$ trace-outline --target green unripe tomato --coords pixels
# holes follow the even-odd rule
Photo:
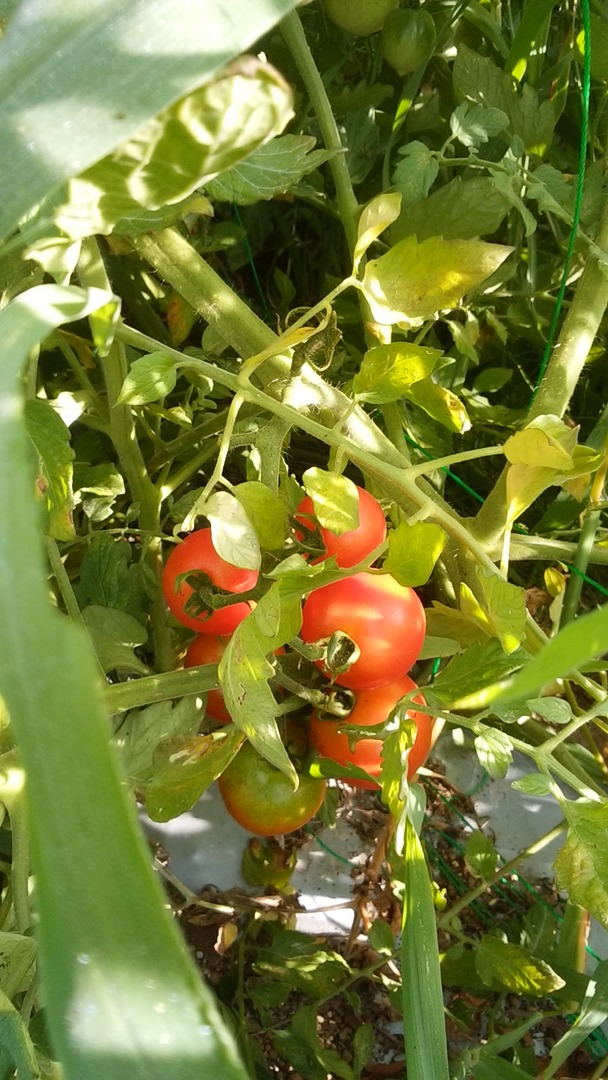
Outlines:
[[[382,53],[387,63],[401,75],[405,75],[415,71],[430,58],[435,48],[436,36],[434,23],[430,14],[423,10],[397,9],[390,14],[382,27],[381,40]]]
[[[324,6],[329,19],[336,25],[347,32],[359,36],[366,37],[380,30],[391,12],[395,11],[398,6],[399,0],[324,0]]]

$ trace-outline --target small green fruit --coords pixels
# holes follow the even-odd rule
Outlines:
[[[436,35],[434,23],[430,14],[424,10],[398,9],[390,14],[382,27],[381,42],[382,53],[387,63],[401,75],[405,75],[414,72],[429,59],[435,49]]]
[[[324,0],[324,6],[329,19],[336,25],[347,32],[359,36],[366,37],[380,30],[391,12],[395,11],[398,6],[399,0]]]

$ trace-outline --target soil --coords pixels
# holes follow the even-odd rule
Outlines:
[[[338,813],[347,816],[369,854],[365,871],[353,866],[353,903],[356,915],[352,934],[314,939],[316,947],[344,956],[351,970],[346,987],[318,1000],[315,1011],[318,1044],[324,1051],[334,1051],[342,1062],[352,1066],[355,1035],[364,1022],[370,1025],[374,1044],[360,1076],[364,1080],[404,1075],[404,1048],[401,1028],[398,953],[394,959],[371,949],[366,933],[377,919],[387,922],[395,936],[400,931],[401,911],[388,880],[385,856],[388,816],[377,794],[344,786]],[[222,893],[209,887],[200,894],[196,903],[184,904],[184,897],[169,884],[168,892],[187,942],[201,971],[226,1006],[234,1011],[243,1046],[243,1033],[253,1077],[325,1077],[329,1080],[344,1074],[324,1070],[323,1061],[313,1063],[310,1071],[298,1072],[291,1048],[281,1044],[281,1033],[285,1033],[298,1010],[311,1005],[312,998],[293,988],[282,1002],[259,1009],[255,999],[256,974],[247,945],[252,926],[277,920],[291,928],[300,907],[297,895],[270,889],[261,895],[236,889]],[[428,807],[423,839],[435,882],[444,891],[448,907],[480,883],[464,862],[465,825],[476,820],[471,799],[452,790],[436,776],[427,786]],[[535,1011],[555,1012],[555,1002],[452,987],[446,990],[447,1024],[450,1058],[518,1025]],[[472,938],[510,928],[540,903],[558,920],[563,906],[552,882],[541,882],[532,888],[513,873],[460,912],[463,933]],[[546,1018],[523,1039],[529,1059],[519,1065],[536,1076],[548,1062],[549,1050],[573,1021],[554,1015]],[[586,1043],[567,1061],[567,1069],[555,1075],[572,1078],[590,1077],[608,1047],[596,1046],[597,1057]],[[278,843],[284,854],[310,841],[310,834],[301,830]],[[455,940],[445,930],[439,933],[439,949],[446,950]]]

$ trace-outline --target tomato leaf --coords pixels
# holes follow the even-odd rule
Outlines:
[[[222,172],[219,176],[207,183],[206,190],[215,202],[228,202],[239,205],[250,205],[263,200],[268,200],[289,190],[306,174],[316,169],[334,155],[336,151],[314,150],[316,139],[312,136],[288,134],[275,137],[249,154],[244,161]]]
[[[213,546],[220,557],[235,566],[246,569],[259,570],[261,563],[261,553],[258,537],[244,506],[234,495],[224,491],[214,492],[205,503],[205,514],[210,521]]]
[[[204,714],[202,707],[196,695],[188,695],[175,702],[164,701],[153,704],[143,709],[130,710],[123,719],[112,741],[120,757],[125,774],[131,782],[145,783],[153,778],[153,766],[158,747],[164,742],[181,737],[190,738],[196,734]]]
[[[297,635],[301,622],[301,609],[298,597],[282,597],[279,584],[275,584],[262,598],[254,610],[236,629],[219,664],[219,675],[225,702],[235,724],[247,737],[260,754],[292,780],[295,788],[297,784],[297,774],[282,742],[276,721],[278,706],[267,682],[274,673],[274,668],[267,658],[278,647]]]
[[[126,8],[121,0],[109,0],[73,10],[71,17],[66,20],[62,0],[49,0],[42,6],[21,3],[12,14],[0,65],[0,94],[5,105],[0,124],[0,156],[7,165],[0,179],[0,235],[5,236],[31,207],[71,176],[86,169],[139,130],[147,119],[202,84],[233,57],[241,54],[294,6],[290,0],[259,0],[246,6],[235,20],[233,3],[202,0],[193,8],[191,0],[162,1],[152,11],[148,2],[137,2]],[[177,172],[182,154],[179,143],[177,155],[162,158],[169,174]],[[239,110],[237,125],[245,119]],[[52,82],[53,95],[46,93]]]
[[[464,180],[459,176],[425,198],[403,210],[389,234],[394,242],[414,233],[420,241],[432,236],[441,236],[445,239],[471,239],[495,233],[500,226],[509,209],[509,203],[496,187],[493,177],[475,177]]]
[[[526,656],[522,651],[506,655],[498,641],[486,639],[485,643],[474,643],[452,659],[436,678],[432,687],[432,691],[444,705],[450,705],[455,701],[480,689],[520,667]]]
[[[66,541],[73,540],[75,534],[72,520],[73,498],[72,486],[74,453],[70,441],[70,431],[58,413],[47,400],[35,399],[27,402],[25,408],[25,427],[39,457],[39,473],[37,481],[37,491],[44,503],[48,517],[48,533],[57,540]]]
[[[484,604],[484,609],[491,631],[500,641],[506,653],[513,653],[524,639],[526,631],[527,614],[524,589],[514,585],[497,575],[477,568],[476,575],[481,587]]]
[[[575,802],[560,798],[560,803],[569,826],[566,842],[556,858],[555,866],[557,887],[567,889],[570,900],[591,912],[606,929],[608,925],[608,806],[605,802],[594,802],[582,799]]]
[[[159,746],[152,780],[144,788],[146,812],[153,821],[165,822],[191,809],[211,783],[218,778],[235,756],[242,742],[242,734],[234,727],[222,732],[222,738],[215,739],[209,735],[195,735],[189,740],[172,741],[164,746]]]
[[[365,353],[359,370],[355,375],[353,381],[353,391],[357,399],[374,404],[384,404],[399,400],[409,389],[411,385],[427,378],[436,366],[442,354],[439,350],[404,342],[375,346]]]
[[[112,608],[92,605],[84,608],[82,615],[90,636],[102,670],[106,673],[113,671],[133,672],[143,675],[150,673],[148,667],[138,659],[134,652],[134,648],[145,643],[148,636],[147,631],[138,620],[128,613]]]
[[[362,257],[369,247],[387,227],[397,219],[401,206],[401,196],[397,193],[384,193],[372,200],[362,211],[359,219],[357,231],[357,239],[354,251],[354,272],[356,273]]]
[[[108,533],[98,533],[92,539],[82,561],[80,579],[75,588],[76,594],[81,606],[93,605],[125,611],[144,623],[149,604],[146,586],[146,571],[141,564],[132,564],[132,548],[128,541],[117,538]]]
[[[482,733],[476,736],[474,742],[477,755],[481,764],[492,778],[498,779],[505,776],[512,761],[513,745],[511,740],[507,734],[501,731],[488,728]]]
[[[118,404],[128,404],[135,406],[161,400],[174,389],[177,381],[178,366],[174,358],[161,351],[157,351],[137,359],[133,362],[121,389],[118,399]]]
[[[389,573],[402,585],[412,587],[421,586],[427,582],[444,547],[448,537],[440,527],[432,523],[418,522],[412,525],[402,521],[395,530],[389,533],[389,552],[382,568]]]
[[[498,855],[491,839],[479,829],[475,829],[467,838],[464,857],[468,869],[470,873],[485,880],[493,876],[498,864]]]
[[[314,467],[307,470],[302,477],[307,494],[312,498],[316,516],[321,526],[338,535],[357,528],[359,524],[358,493],[356,483],[344,476]]]
[[[282,548],[286,535],[287,509],[282,499],[269,490],[266,485],[257,481],[247,481],[236,486],[233,490],[234,495],[244,509],[248,519],[253,525],[261,547],[266,550],[278,550]]]
[[[497,937],[487,934],[482,936],[475,951],[475,961],[478,974],[485,985],[494,987],[498,985],[506,991],[533,997],[542,997],[564,986],[566,982],[544,961],[531,955],[520,946],[504,941]]]
[[[439,172],[439,166],[436,157],[425,144],[417,140],[413,140],[398,150],[401,159],[393,172],[393,185],[402,196],[402,206],[406,207],[426,197]]]
[[[413,235],[399,242],[385,254],[366,264],[363,280],[363,288],[375,319],[380,323],[391,324],[427,318],[440,310],[456,306],[464,294],[477,287],[495,272],[511,252],[512,248],[476,240],[445,240],[441,237],[432,237],[419,243]]]
[[[450,390],[436,383],[431,378],[418,381],[404,391],[405,396],[440,424],[449,430],[461,433],[468,431],[471,426],[471,422],[466,407],[459,397]]]

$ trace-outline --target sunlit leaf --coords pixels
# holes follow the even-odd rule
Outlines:
[[[366,264],[363,280],[364,292],[377,322],[390,324],[430,317],[440,310],[456,306],[464,295],[478,286],[495,272],[511,252],[511,248],[476,240],[448,240],[435,236],[419,243],[413,235],[398,243],[385,254]]]
[[[356,271],[363,255],[368,248],[390,224],[394,222],[399,214],[401,206],[401,196],[397,193],[383,193],[372,200],[362,211],[359,219],[357,233],[357,240],[354,252],[354,271]]]
[[[492,778],[501,778],[505,776],[512,761],[513,744],[508,735],[500,730],[488,729],[481,734],[476,736],[474,742],[477,755],[481,764]]]
[[[159,351],[140,357],[134,361],[122,386],[118,400],[119,404],[141,405],[151,402],[161,400],[175,388],[177,377],[177,366],[174,358]]]
[[[359,524],[358,491],[354,482],[345,476],[314,467],[307,470],[302,477],[307,494],[312,498],[316,516],[321,526],[338,535],[357,528]]]
[[[478,972],[484,983],[489,986],[501,985],[507,991],[533,997],[542,997],[565,985],[564,980],[544,961],[529,954],[526,950],[519,946],[488,934],[483,934],[474,953]]]
[[[567,890],[570,901],[587,909],[604,927],[608,929],[608,806],[605,802],[582,800],[574,801],[563,799],[559,801],[569,826],[566,842],[556,858],[555,866],[557,887]]]
[[[440,350],[415,345],[408,342],[396,342],[371,348],[365,353],[360,367],[353,380],[353,390],[358,399],[376,404],[383,404],[398,400],[413,384],[427,378],[435,368],[442,354]]]
[[[210,521],[213,546],[221,558],[235,566],[247,569],[258,570],[261,564],[261,554],[259,541],[255,530],[242,503],[233,495],[224,491],[217,491],[205,503],[205,514]]]
[[[267,486],[257,481],[248,481],[238,485],[234,489],[234,495],[244,509],[257,534],[260,545],[263,549],[272,551],[281,549],[285,540],[286,530],[287,508],[281,498],[271,492]]]
[[[0,181],[0,235],[4,236],[28,210],[65,181],[87,169],[141,129],[142,125],[166,106],[187,95],[255,41],[294,6],[290,0],[258,0],[245,6],[235,20],[233,3],[222,0],[202,0],[193,7],[191,0],[135,0],[126,7],[121,0],[97,0],[85,6],[72,4],[67,18],[63,0],[46,0],[43,5],[27,0],[13,12],[0,57],[0,95],[4,105],[0,122],[0,155],[5,164]],[[170,174],[175,171],[168,157],[164,163]]]
[[[401,585],[414,587],[426,584],[447,541],[447,534],[438,526],[429,522],[418,522],[413,525],[403,522],[389,533],[389,552],[382,568],[392,575]]]

